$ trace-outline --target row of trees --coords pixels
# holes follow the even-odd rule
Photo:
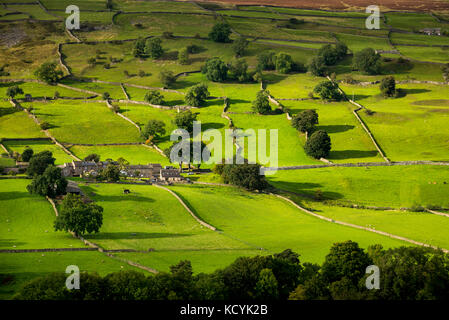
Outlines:
[[[299,254],[289,250],[266,256],[240,257],[227,267],[208,274],[194,274],[190,261],[182,261],[170,267],[170,271],[147,276],[140,272],[132,271],[124,271],[108,274],[104,278],[95,273],[81,273],[80,290],[68,290],[65,285],[67,274],[59,273],[34,279],[25,285],[14,298],[18,300],[209,300],[319,300],[449,300],[449,255],[433,249],[420,247],[403,247],[385,250],[381,245],[373,245],[364,250],[355,242],[347,241],[334,244],[321,265],[299,261]],[[365,284],[367,277],[366,268],[371,265],[377,265],[380,270],[380,289],[368,290]]]
[[[319,122],[319,116],[315,110],[305,110],[293,116],[291,124],[298,131],[306,134],[308,138],[304,147],[306,154],[316,159],[325,158],[329,155],[331,148],[331,140],[329,135],[323,130],[316,130],[316,126]]]
[[[275,70],[280,73],[285,74],[295,71],[298,72],[303,72],[307,71],[304,65],[298,62],[293,61],[293,58],[289,54],[281,52],[277,54],[272,51],[265,51],[260,53],[257,57],[258,61],[257,70],[260,72],[264,70]]]

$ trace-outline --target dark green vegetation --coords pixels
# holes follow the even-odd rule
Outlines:
[[[357,300],[417,300],[448,299],[449,271],[447,265],[447,256],[433,249],[400,247],[396,249],[385,250],[379,245],[371,246],[366,252],[353,241],[333,244],[322,265],[300,262],[299,255],[289,249],[273,255],[251,257],[240,257],[227,267],[208,274],[202,273],[194,275],[190,261],[184,260],[170,267],[170,271],[147,277],[140,273],[133,271],[114,273],[101,277],[96,274],[83,273],[80,279],[81,283],[90,283],[81,289],[69,291],[65,286],[66,276],[60,272],[28,282],[14,298],[18,300],[170,300],[227,300],[232,299],[261,300],[340,300],[344,299]],[[368,290],[365,285],[367,266],[377,264],[383,270],[379,290]]]
[[[0,253],[1,298],[10,298],[31,278],[64,271],[68,264],[77,264],[113,298],[224,298],[231,297],[298,299],[428,299],[445,298],[441,288],[447,288],[447,256],[428,249],[399,247],[415,243],[449,249],[448,218],[428,211],[448,213],[449,178],[448,174],[449,148],[448,52],[447,26],[427,13],[386,13],[380,30],[365,30],[365,12],[334,12],[275,7],[235,6],[166,1],[80,0],[82,30],[64,31],[66,1],[41,0],[48,13],[37,4],[22,5],[6,2],[0,25],[0,96],[0,137],[2,145],[0,168],[14,169],[0,181],[0,249],[86,248],[85,244],[64,231],[71,230],[107,250],[135,250],[110,253],[116,260],[99,252]],[[192,133],[194,120],[201,121],[202,131],[218,129],[224,141],[231,136],[227,129],[243,129],[245,139],[262,129],[278,129],[278,166],[328,165],[322,168],[278,171],[266,177],[259,170],[276,165],[269,163],[215,166],[186,160],[192,172],[182,174],[192,182],[218,183],[209,186],[188,184],[168,186],[185,203],[185,207],[168,191],[120,174],[126,166],[153,163],[176,166],[167,157],[175,144],[169,138],[173,130],[180,127]],[[82,189],[86,202],[63,205],[66,182],[57,166],[77,159],[89,161],[119,161],[119,166],[108,165],[97,177],[68,178]],[[381,286],[396,288],[371,295],[362,290],[365,264],[376,263],[387,276]],[[128,277],[149,289],[139,297],[121,292]],[[140,274],[102,276],[121,269],[146,270],[150,268],[163,272],[153,278]],[[388,161],[425,160],[444,164],[389,165]],[[443,36],[420,35],[417,26],[442,29]],[[60,214],[54,231],[55,212],[43,196],[54,198]],[[356,242],[332,247],[330,256],[324,258],[332,244],[350,239]],[[281,195],[310,210],[306,212],[275,195]],[[83,298],[68,296],[64,290],[55,289],[55,297]],[[245,147],[242,157],[249,159],[255,151]],[[287,247],[301,254],[301,264],[292,252],[283,252]],[[347,251],[354,252],[354,260],[346,265]],[[410,242],[376,233],[378,231],[405,238]],[[32,285],[22,292],[24,298],[34,290]],[[329,163],[341,165],[359,163],[356,167],[333,166]],[[405,277],[406,269],[413,270],[413,277]],[[191,215],[216,229],[210,230]],[[59,277],[48,286],[59,286]],[[129,265],[127,261],[141,265],[141,269]],[[209,147],[203,142],[200,149],[207,151]],[[381,243],[385,250],[370,246]],[[362,228],[356,228],[336,222],[349,223]],[[96,270],[102,277],[91,276]],[[73,216],[80,222],[71,224]]]

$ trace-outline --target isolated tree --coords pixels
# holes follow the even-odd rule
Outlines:
[[[186,65],[190,63],[189,57],[189,53],[187,48],[182,48],[178,53],[178,62],[183,65]]]
[[[133,50],[133,56],[137,58],[138,57],[143,57],[145,56],[145,52],[146,44],[145,39],[141,38],[140,38],[135,42]]]
[[[229,36],[232,33],[231,28],[227,23],[220,22],[216,24],[215,24],[209,34],[209,39],[213,40],[212,41],[225,43],[226,42],[230,42]]]
[[[100,160],[100,155],[93,153],[91,154],[90,154],[84,158],[84,161],[88,161],[99,162]]]
[[[45,170],[42,175],[38,175],[34,176],[31,184],[27,186],[27,190],[32,194],[37,194],[43,196],[47,196],[51,198],[61,195],[65,194],[68,182],[62,175],[62,169],[54,166],[55,165],[49,165]]]
[[[222,82],[226,80],[227,78],[228,67],[227,66],[221,59],[217,57],[213,57],[213,58],[208,59],[202,69],[202,73],[206,74],[207,79],[214,82]]]
[[[145,52],[149,57],[153,59],[157,59],[161,57],[164,53],[164,49],[162,47],[162,41],[159,37],[155,37],[147,40],[145,46]]]
[[[234,41],[232,45],[232,48],[234,52],[236,57],[240,57],[243,56],[245,51],[249,44],[249,41],[244,36],[240,36],[235,40]]]
[[[103,223],[103,208],[100,206],[93,203],[85,203],[79,195],[67,194],[67,195],[62,202],[59,214],[56,218],[54,225],[55,231],[71,231],[78,235],[82,235],[86,233],[98,233]]]
[[[193,130],[193,123],[196,119],[198,114],[194,113],[193,114],[190,110],[186,110],[178,113],[177,113],[173,122],[178,128],[187,130],[190,134]]]
[[[39,79],[47,83],[56,83],[60,80],[63,75],[62,71],[57,69],[57,67],[56,63],[47,63],[49,62],[42,64],[34,73],[37,77]]]
[[[142,136],[147,139],[151,137],[159,137],[165,134],[166,132],[165,128],[165,124],[163,121],[151,119],[148,122],[145,126],[142,132]]]
[[[47,130],[51,128],[51,126],[49,122],[45,121],[41,122],[43,123],[39,123],[41,124],[39,125],[42,130]]]
[[[334,47],[330,44],[327,44],[320,48],[318,52],[318,56],[322,57],[325,65],[330,66],[335,65],[339,58],[338,54]]]
[[[321,130],[316,131],[308,138],[304,148],[307,154],[312,157],[316,159],[325,158],[328,156],[331,149],[331,140],[329,136],[326,132]]]
[[[166,88],[170,87],[176,82],[176,78],[172,71],[168,71],[164,70],[160,72],[159,77],[160,80],[164,87],[166,87]]]
[[[31,148],[27,147],[22,153],[21,156],[21,160],[24,162],[29,162],[34,153],[34,152]]]
[[[296,129],[301,132],[306,133],[306,132],[310,134],[314,130],[314,126],[319,123],[318,122],[318,115],[316,111],[314,110],[306,110],[292,117],[292,126]]]
[[[283,74],[289,73],[293,69],[294,65],[292,58],[289,54],[283,53],[282,52],[276,55],[275,63],[276,71]]]
[[[243,82],[248,81],[249,77],[248,72],[247,74],[248,65],[245,59],[236,59],[231,62],[231,63],[229,67],[229,71],[232,78],[240,82]]]
[[[396,95],[396,82],[394,77],[393,76],[390,76],[386,77],[381,80],[380,89],[381,92],[383,96],[388,97],[392,97]]]
[[[372,75],[380,73],[380,60],[381,56],[375,50],[371,48],[366,48],[361,51],[354,54],[353,61],[353,68],[361,71],[364,73]]]
[[[22,94],[24,93],[22,89],[16,85],[9,87],[8,88],[6,92],[6,96],[10,98],[10,99],[14,99],[14,97],[20,94]]]
[[[264,51],[257,55],[258,62],[257,69],[260,70],[274,70],[276,67],[275,63],[276,59],[276,54],[272,51]]]
[[[321,98],[323,100],[331,101],[332,100],[336,101],[340,101],[344,98],[342,94],[338,89],[337,85],[330,81],[324,81],[317,85],[314,89],[314,93],[318,94]]]
[[[185,103],[190,106],[197,107],[199,107],[203,105],[209,95],[209,93],[207,85],[203,84],[198,84],[189,88],[185,96]]]
[[[309,63],[308,66],[308,70],[315,76],[325,76],[327,72],[327,67],[325,63],[324,58],[320,56],[315,56],[317,57],[312,58]]]
[[[53,165],[56,159],[54,158],[53,157],[52,152],[46,150],[35,154],[30,158],[29,165],[27,169],[27,174],[32,177],[33,176],[39,175],[43,174],[45,170],[48,166]]]
[[[162,105],[165,103],[164,98],[164,97],[159,91],[155,90],[151,90],[145,94],[144,100],[149,103],[151,104],[158,105]]]
[[[109,93],[108,92],[104,92],[102,96],[103,100],[109,100],[111,98]]]
[[[271,107],[269,101],[267,92],[265,90],[261,90],[257,93],[256,100],[253,101],[252,106],[253,111],[259,114],[267,114],[271,112]]]
[[[260,170],[261,166],[258,164],[246,164],[228,164],[224,165],[223,171],[222,175],[224,183],[231,184],[242,187],[249,190],[262,190],[267,188],[269,183],[265,180],[265,176],[260,174]]]
[[[87,58],[87,62],[90,67],[91,67],[95,66],[96,62],[96,58],[93,57],[88,59]]]

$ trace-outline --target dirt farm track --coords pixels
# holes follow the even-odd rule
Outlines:
[[[353,10],[359,10],[365,8],[370,5],[378,5],[384,9],[410,11],[414,11],[418,12],[423,11],[449,11],[449,0],[202,0],[202,2],[217,2],[233,4],[248,5],[264,5],[283,6],[312,9],[320,9]]]

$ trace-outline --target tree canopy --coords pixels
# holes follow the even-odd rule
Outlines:
[[[144,99],[147,102],[154,105],[162,105],[165,103],[164,98],[164,97],[159,91],[155,90],[150,90],[145,94]]]
[[[217,57],[213,57],[213,58],[208,59],[202,69],[202,73],[206,74],[207,79],[214,82],[222,82],[226,80],[227,78],[228,67],[227,67],[226,63],[221,60],[221,59]]]
[[[314,126],[319,123],[318,122],[318,115],[316,111],[314,110],[305,110],[294,116],[293,115],[292,122],[292,126],[296,129],[301,132],[306,133],[306,132],[310,134],[314,130]]]
[[[65,194],[67,185],[68,184],[67,180],[63,177],[61,168],[56,167],[53,165],[49,165],[41,175],[36,175],[34,176],[31,184],[27,186],[27,190],[32,194],[37,194],[43,196],[47,196],[51,198],[61,195]]]
[[[56,63],[52,63],[46,62],[48,63],[43,63],[35,72],[35,76],[36,74],[37,78],[47,83],[56,83],[61,79],[63,75],[62,71],[57,69],[57,67]]]
[[[253,111],[259,114],[266,114],[270,113],[272,109],[271,108],[269,101],[267,92],[264,90],[260,90],[257,94],[256,99],[253,101],[252,106]]]
[[[324,81],[317,85],[314,89],[314,93],[318,94],[321,98],[323,100],[331,101],[332,100],[336,101],[340,101],[344,98],[343,97],[342,93],[339,91],[338,86],[331,81]]]
[[[209,34],[209,39],[210,39],[216,42],[221,42],[223,43],[230,42],[230,38],[229,37],[232,32],[230,27],[228,23],[220,22],[215,24]]]
[[[163,121],[151,119],[147,123],[144,128],[142,132],[142,136],[146,139],[148,139],[151,137],[159,137],[165,134],[166,132],[165,128],[165,124]]]
[[[331,149],[331,140],[329,136],[326,132],[322,130],[318,130],[313,133],[307,140],[305,146],[305,150],[308,155],[316,159],[325,158],[328,156]]]
[[[29,165],[27,169],[27,173],[29,176],[33,176],[42,175],[47,167],[51,165],[54,165],[56,159],[53,156],[52,152],[51,152],[47,150],[35,154],[30,158]]]
[[[54,225],[55,231],[72,231],[77,235],[82,235],[86,233],[98,233],[103,223],[103,208],[100,206],[93,203],[85,203],[79,195],[67,194],[67,195],[62,202],[59,214],[56,218]]]
[[[354,54],[353,61],[353,68],[367,74],[372,75],[379,74],[381,65],[380,60],[381,56],[375,50],[371,48],[366,48],[361,51]]]
[[[178,128],[187,130],[190,133],[194,132],[193,131],[193,123],[196,119],[198,114],[194,113],[193,114],[190,110],[186,110],[178,113],[177,113],[173,122]]]
[[[195,107],[199,107],[203,105],[208,97],[209,97],[209,93],[208,88],[206,84],[197,84],[197,85],[190,87],[187,92],[185,96],[185,101],[187,105]]]

